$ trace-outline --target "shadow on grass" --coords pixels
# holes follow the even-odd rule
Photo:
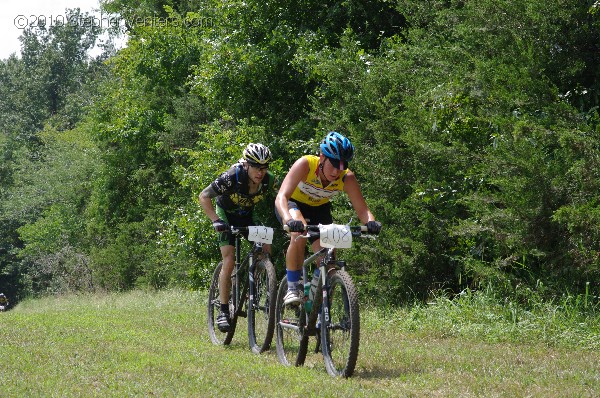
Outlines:
[[[414,366],[391,367],[379,366],[372,366],[374,367],[356,369],[352,378],[361,379],[377,380],[378,379],[394,379],[409,375],[422,374],[426,371],[425,370]]]

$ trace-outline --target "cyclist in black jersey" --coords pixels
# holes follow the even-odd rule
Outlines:
[[[230,318],[228,300],[231,287],[230,277],[234,267],[234,236],[229,232],[230,226],[243,227],[261,224],[253,211],[255,205],[263,199],[269,191],[272,191],[274,184],[274,175],[267,170],[272,159],[270,150],[264,145],[257,143],[251,143],[246,147],[240,160],[204,189],[199,196],[200,203],[207,216],[212,220],[215,231],[219,233],[219,245],[223,260],[223,265],[219,281],[219,292],[221,304],[221,309],[217,319],[217,327],[223,332],[228,331],[230,326],[229,320]],[[263,248],[266,253],[270,253],[270,245],[264,245]],[[212,198],[216,198],[216,208],[212,202]]]

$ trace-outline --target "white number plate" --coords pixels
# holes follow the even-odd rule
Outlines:
[[[329,248],[350,248],[352,245],[352,235],[349,227],[345,225],[331,224],[327,225],[320,225],[320,243],[322,247]]]
[[[262,226],[251,226],[247,228],[249,229],[248,238],[249,241],[265,243],[266,244],[271,244],[273,239],[273,228]]]

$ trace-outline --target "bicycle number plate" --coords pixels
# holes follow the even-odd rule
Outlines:
[[[331,224],[327,225],[320,225],[320,243],[322,247],[329,248],[350,248],[352,245],[352,234],[349,227],[345,225]]]
[[[271,244],[273,239],[273,228],[262,226],[248,226],[248,239],[249,241],[265,243],[266,244]]]

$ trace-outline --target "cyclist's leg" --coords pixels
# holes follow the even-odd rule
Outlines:
[[[302,269],[306,244],[306,239],[302,238],[298,238],[301,233],[291,233],[289,245],[286,254],[286,270],[288,285],[288,293],[284,300],[286,304],[301,303],[301,292],[303,291],[302,282]],[[290,209],[290,213],[293,218],[301,221],[306,224],[306,222],[301,212],[297,209]]]
[[[227,315],[227,320],[231,317],[229,305],[229,299],[231,291],[231,277],[235,263],[235,237],[230,232],[223,232],[219,234],[219,245],[223,261],[220,275],[219,276],[219,296],[221,304],[220,313]],[[219,217],[233,227],[240,224],[238,218],[231,214],[226,212],[220,206],[216,206],[216,212]],[[224,329],[228,327],[220,316],[221,321],[221,325]]]
[[[287,288],[287,292],[284,299],[285,304],[297,304],[301,303],[301,298],[298,292],[302,291],[301,281],[302,277],[302,269],[304,258],[304,252],[306,244],[306,239],[298,238],[301,234],[293,231],[290,235],[290,242],[286,254],[286,264]],[[288,205],[289,212],[293,219],[299,220],[306,224],[306,222],[302,213],[295,202],[289,200]],[[281,218],[276,210],[277,219],[281,222]]]
[[[222,304],[227,304],[229,300],[230,291],[231,287],[231,276],[234,266],[234,246],[228,244],[220,247],[221,253],[223,260],[223,264],[220,275],[219,280],[219,292],[220,300]],[[226,312],[229,312],[228,307]]]
[[[331,204],[329,201],[328,203],[312,208],[310,214],[310,223],[314,225],[320,224],[324,225],[333,224],[332,209]],[[313,252],[314,254],[321,249],[320,243],[320,239],[315,238],[310,241]],[[317,259],[317,264],[321,264],[320,263],[322,257]]]
[[[272,247],[271,244],[268,244],[264,243],[262,247],[264,252],[270,255],[271,255],[272,251]]]
[[[297,237],[300,236],[300,233],[295,232],[291,234],[290,243],[287,250],[286,255],[286,268],[292,271],[301,270],[304,259],[305,248],[306,244],[306,239]],[[299,220],[306,224],[306,221],[302,213],[299,209],[295,208],[290,210],[290,214],[294,219]]]

